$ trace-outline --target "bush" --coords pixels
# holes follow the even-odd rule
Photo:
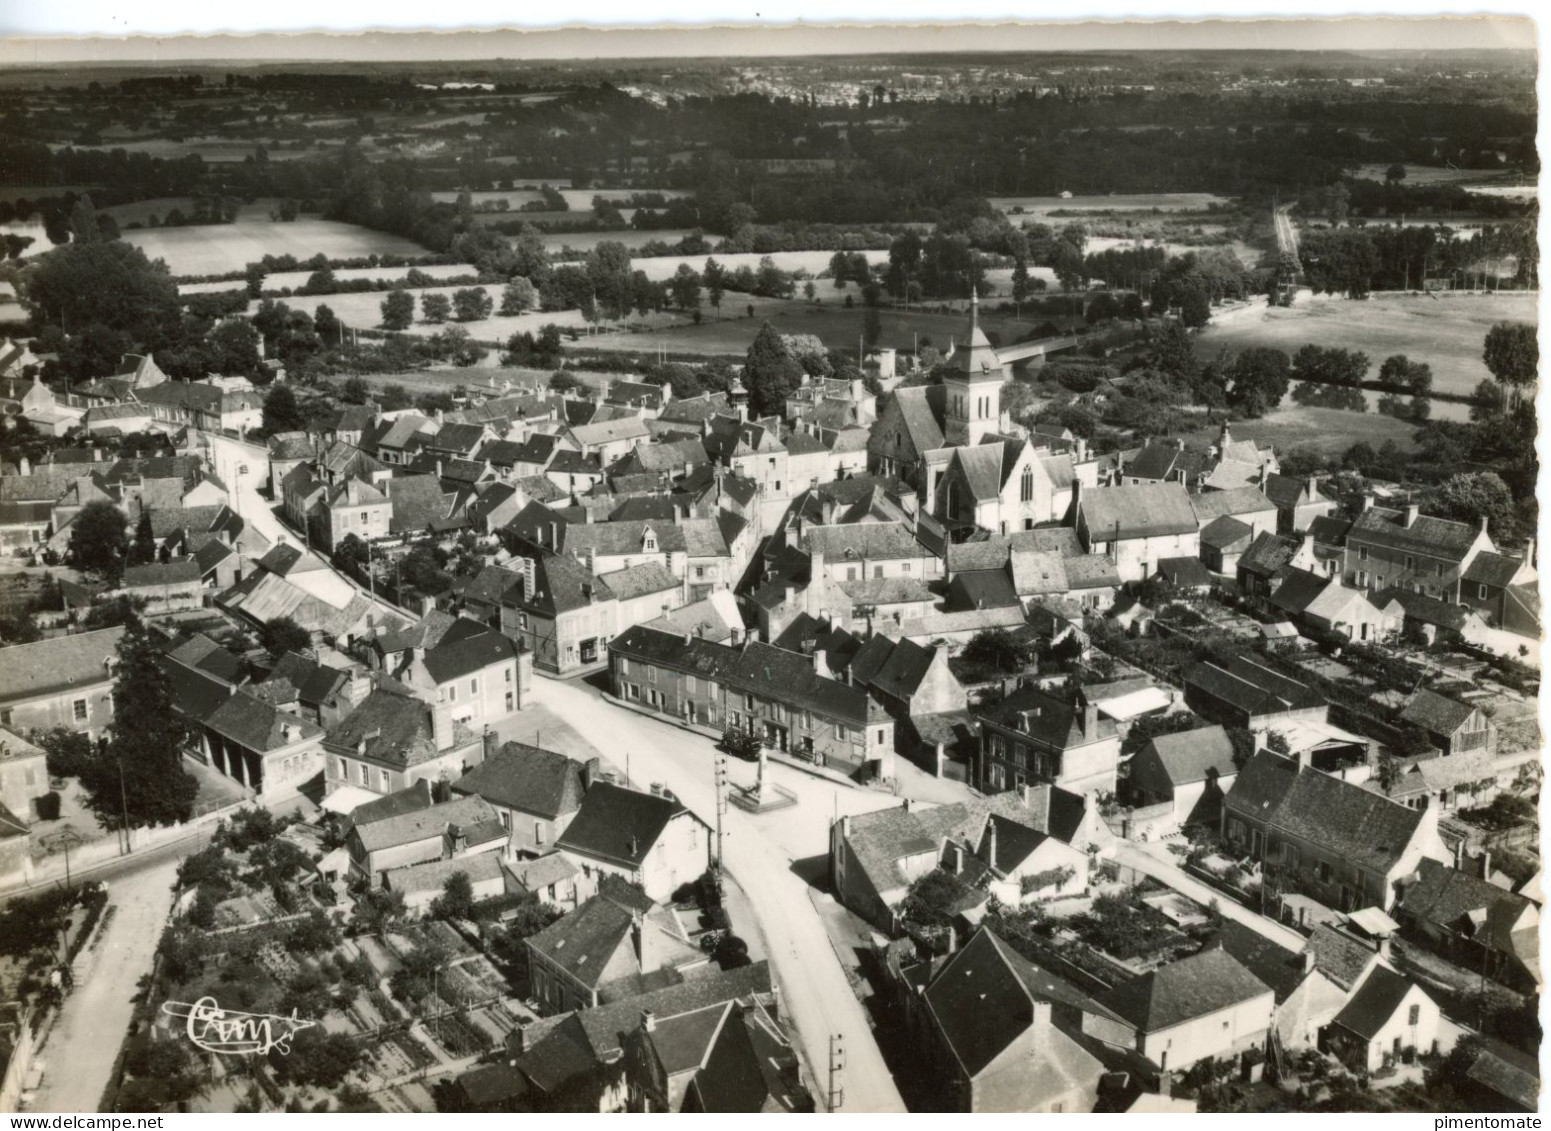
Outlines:
[[[36,799],[36,808],[38,819],[42,821],[51,821],[56,820],[60,817],[62,799],[60,793],[53,791],[49,791]]]
[[[92,743],[86,734],[72,731],[62,727],[56,727],[33,738],[34,743],[45,751],[47,772],[52,777],[79,777],[88,768],[93,756]]]

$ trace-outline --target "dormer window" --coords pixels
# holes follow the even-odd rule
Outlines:
[[[657,541],[654,533],[648,531],[644,537],[643,542],[643,548],[645,552],[652,553],[657,551]]]

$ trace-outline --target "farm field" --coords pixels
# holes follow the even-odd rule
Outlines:
[[[1533,183],[1515,175],[1493,173],[1489,171],[1406,164],[1406,178],[1400,183],[1410,186],[1429,186],[1449,184],[1458,184],[1470,191],[1491,195],[1521,195],[1527,198],[1535,196],[1536,187]],[[1359,166],[1355,173],[1356,178],[1384,181],[1389,165],[1378,163]]]
[[[408,239],[336,221],[302,219],[287,223],[258,219],[229,224],[179,228],[144,229],[124,232],[122,239],[143,249],[149,258],[165,260],[174,276],[207,275],[238,271],[267,254],[278,255],[290,254],[304,260],[320,253],[330,258],[366,257],[372,254],[414,256],[427,254],[424,248]]]
[[[1040,216],[1059,211],[1098,212],[1131,211],[1204,211],[1211,204],[1227,204],[1229,199],[1209,193],[1158,193],[1154,194],[1122,194],[1074,196],[1067,198],[1046,196],[994,197],[988,199],[993,208],[1010,213],[1021,207],[1021,215]]]
[[[513,333],[538,331],[545,324],[553,323],[562,327],[582,327],[586,324],[579,311],[533,312],[515,316],[494,316],[480,321],[433,324],[420,322],[418,296],[426,294],[444,294],[451,297],[460,287],[430,287],[414,292],[417,297],[416,322],[403,332],[414,335],[432,335],[452,325],[463,326],[477,342],[505,342]],[[292,296],[284,300],[289,307],[313,313],[319,305],[327,305],[347,327],[359,330],[381,329],[381,304],[385,297],[385,291],[347,294]],[[483,287],[499,310],[503,286],[491,284]],[[249,303],[248,313],[250,317],[257,309],[258,302]],[[672,316],[653,315],[658,319]]]
[[[1485,334],[1495,322],[1505,320],[1537,323],[1537,295],[1524,293],[1486,295],[1454,294],[1434,298],[1407,295],[1377,296],[1364,301],[1302,295],[1292,308],[1264,308],[1221,325],[1208,325],[1197,338],[1197,356],[1214,357],[1221,348],[1232,354],[1252,346],[1270,346],[1291,354],[1307,343],[1360,350],[1371,360],[1370,379],[1376,378],[1378,367],[1386,357],[1401,353],[1432,365],[1436,391],[1466,394],[1490,375],[1481,357]],[[1469,413],[1466,405],[1433,401],[1434,418],[1462,419]]]
[[[1231,424],[1234,439],[1252,439],[1272,444],[1280,454],[1297,447],[1306,447],[1328,456],[1338,456],[1358,440],[1366,441],[1376,449],[1387,440],[1392,440],[1404,451],[1415,450],[1413,435],[1417,424],[1373,412],[1357,413],[1335,409],[1300,406],[1285,401],[1282,406],[1260,419],[1236,421]],[[1220,432],[1220,425],[1215,424],[1183,435],[1186,442],[1213,443]],[[1434,401],[1434,415],[1438,416],[1439,405]]]
[[[671,353],[711,355],[743,355],[766,319],[784,334],[817,334],[828,348],[854,351],[862,334],[864,313],[860,303],[850,310],[833,301],[815,305],[802,300],[770,299],[727,292],[719,319],[706,305],[704,319],[698,326],[678,315],[671,326],[646,332],[617,331],[589,336],[582,344],[585,348],[648,352],[659,347]],[[911,349],[917,344],[946,349],[952,339],[962,339],[968,326],[966,313],[884,309],[879,312],[882,329],[878,345],[886,348]],[[1009,342],[1034,330],[1038,323],[982,310],[981,327]],[[819,296],[834,290],[825,282],[819,286]],[[752,304],[754,312],[751,318],[746,311]]]
[[[577,253],[588,253],[600,243],[607,241],[620,243],[633,252],[649,243],[660,242],[672,245],[692,234],[692,229],[676,229],[653,231],[628,230],[601,232],[544,232],[545,249],[552,254],[562,253],[568,248]],[[699,264],[703,265],[704,257],[698,257]],[[643,269],[650,260],[642,260]]]
[[[137,201],[129,203],[103,207],[98,210],[112,215],[122,228],[132,223],[147,224],[149,217],[154,214],[160,222],[171,209],[178,209],[189,215],[193,210],[193,202],[187,197],[169,197]],[[258,198],[251,202],[239,203],[237,217],[238,222],[251,221],[268,222],[272,211],[279,202],[277,198]]]

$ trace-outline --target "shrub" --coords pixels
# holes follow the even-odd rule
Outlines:
[[[59,819],[61,808],[61,797],[59,793],[54,791],[49,791],[36,799],[36,809],[39,820],[46,821],[52,821]]]

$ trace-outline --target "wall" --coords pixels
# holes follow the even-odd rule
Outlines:
[[[1394,1051],[1394,1042],[1398,1038],[1402,1050],[1412,1046],[1420,1052],[1429,1052],[1434,1041],[1440,1039],[1439,1008],[1419,987],[1413,985],[1389,1020],[1361,1052],[1357,1051],[1358,1042],[1353,1040],[1350,1046],[1357,1060],[1371,1072],[1383,1067],[1384,1053]],[[1410,1008],[1414,1005],[1418,1007],[1418,1026],[1412,1027],[1409,1023]]]
[[[94,739],[113,721],[114,707],[112,695],[113,680],[105,679],[100,682],[30,699],[14,701],[0,708],[0,725],[13,731],[24,732],[33,728],[45,730],[59,727],[84,732]],[[84,704],[84,718],[78,718],[75,707],[78,701]]]
[[[1270,1025],[1275,995],[1268,989],[1264,994],[1250,1000],[1165,1029],[1140,1034],[1139,1051],[1163,1068],[1179,1072],[1206,1057],[1222,1058],[1263,1043]]]

